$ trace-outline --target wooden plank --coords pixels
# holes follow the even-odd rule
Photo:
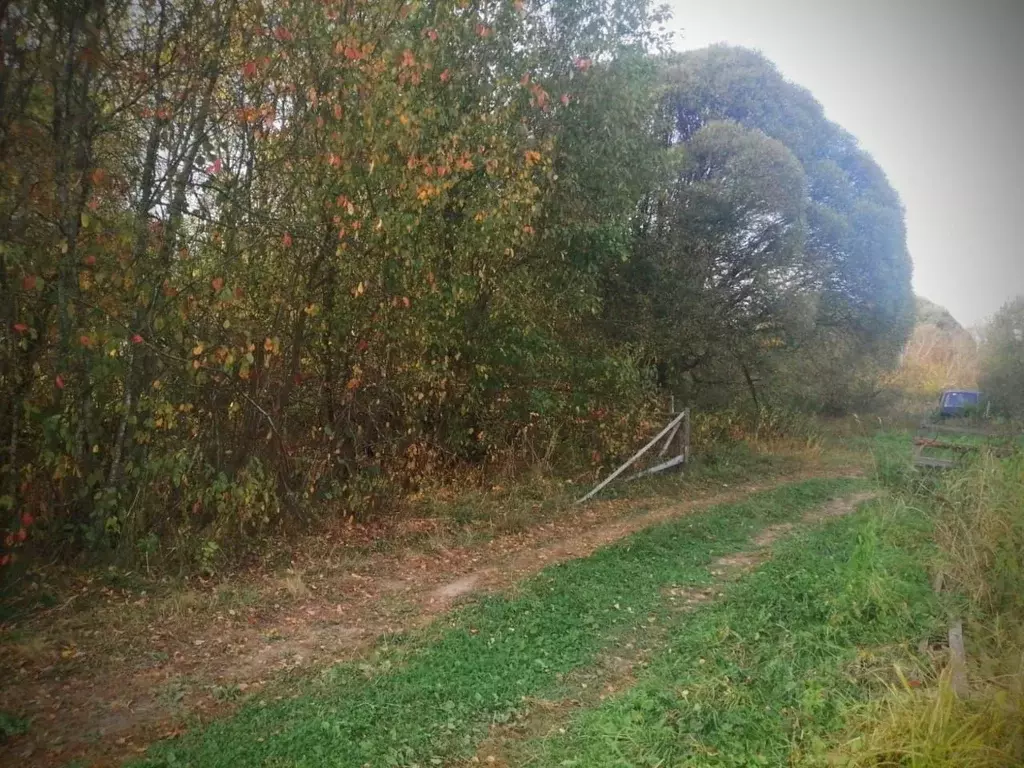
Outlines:
[[[953,460],[921,456],[914,457],[914,465],[925,467],[945,469],[953,468],[957,466],[957,462]]]
[[[952,687],[956,695],[960,698],[966,698],[969,693],[969,685],[967,671],[966,656],[962,620],[953,620],[948,632],[948,642],[950,651],[951,681]]]
[[[632,475],[624,480],[627,482],[649,475],[664,471],[673,467],[681,465],[685,462],[685,456],[680,454],[660,464]]]
[[[691,413],[690,408],[684,409],[685,417],[683,425],[681,453],[684,458],[684,462],[688,462],[690,457],[691,429]]]
[[[680,428],[680,424],[677,424],[675,427],[665,440],[664,443],[658,453],[658,458],[665,456],[667,453]]]
[[[930,447],[938,449],[946,449],[954,451],[969,452],[980,450],[981,446],[977,445],[966,445],[959,443],[953,443],[929,438],[917,437],[913,439],[914,445],[924,447]]]
[[[591,498],[620,475],[634,463],[652,447],[660,441],[675,427],[686,417],[687,409],[679,414],[657,435],[627,461],[618,468],[583,497],[576,501],[577,504],[582,503]]]
[[[921,430],[928,430],[940,433],[969,435],[998,438],[999,437],[1011,437],[1013,434],[1003,430],[995,430],[983,428],[976,428],[950,425],[935,423],[922,424]]]

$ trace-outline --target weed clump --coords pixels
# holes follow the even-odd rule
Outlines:
[[[909,768],[992,768],[1024,764],[1024,485],[1024,455],[1001,460],[985,452],[969,467],[926,482],[909,483],[897,472],[888,472],[889,480],[897,476],[903,489],[902,503],[915,504],[935,519],[935,583],[949,594],[951,606],[963,616],[967,643],[967,690],[958,691],[954,682],[952,661],[926,681],[909,681],[897,670],[900,682],[889,686],[886,695],[867,704],[852,718],[851,731],[855,736],[840,750],[848,766],[899,766]],[[889,467],[887,456],[879,464]]]

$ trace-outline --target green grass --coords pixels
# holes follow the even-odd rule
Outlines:
[[[381,648],[371,663],[331,668],[304,696],[284,701],[251,701],[234,717],[154,748],[145,762],[154,766],[347,766],[432,765],[471,755],[490,723],[510,720],[523,705],[523,698],[556,690],[562,675],[590,663],[616,636],[646,622],[650,613],[662,610],[662,586],[710,583],[707,565],[714,558],[743,549],[764,525],[793,520],[829,499],[864,487],[861,480],[811,480],[752,495],[740,503],[715,507],[695,515],[645,530],[589,557],[551,567],[524,583],[514,596],[490,598],[460,610],[432,629]]]
[[[930,552],[928,523],[904,506],[896,514],[882,515],[876,506],[779,545],[772,560],[730,588],[723,600],[678,619],[670,640],[633,688],[599,707],[580,712],[562,734],[522,745],[522,764],[552,766],[698,766],[702,768],[827,764],[828,742],[842,730],[848,709],[877,690],[877,677],[864,671],[867,648],[887,659],[913,660],[912,647],[938,629],[942,612],[931,589],[924,564]],[[890,665],[874,662],[881,672]]]

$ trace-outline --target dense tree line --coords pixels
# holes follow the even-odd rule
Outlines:
[[[880,367],[892,366],[913,324],[913,302],[901,204],[881,170],[844,130],[826,120],[821,107],[807,91],[784,80],[772,64],[755,52],[718,46],[684,55],[666,69],[664,143],[682,157],[674,178],[646,198],[631,259],[617,272],[608,320],[628,335],[645,334],[658,364],[662,386],[678,388],[692,400],[713,387],[721,397],[733,398],[736,385],[748,390],[755,408],[766,396],[839,412],[871,395]]]
[[[1024,297],[1017,297],[1001,307],[984,329],[980,369],[980,384],[992,411],[997,415],[1024,422]]]
[[[429,2],[350,0],[27,0],[5,6],[0,24],[0,436],[4,453],[0,507],[6,518],[5,564],[26,542],[200,561],[261,533],[298,525],[337,504],[362,514],[438,472],[470,465],[598,461],[629,448],[664,390],[711,404],[748,393],[760,408],[771,400],[840,409],[864,386],[850,373],[888,366],[906,335],[912,309],[901,205],[878,168],[812,99],[756,54],[721,47],[680,57],[668,55],[659,11],[644,0],[437,0]]]

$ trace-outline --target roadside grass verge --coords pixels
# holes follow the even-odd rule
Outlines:
[[[310,684],[308,693],[282,701],[251,700],[236,716],[154,747],[144,764],[152,766],[432,765],[470,756],[491,723],[509,721],[524,705],[524,699],[556,690],[563,675],[590,662],[622,632],[637,630],[666,615],[660,590],[669,585],[702,585],[712,581],[706,566],[716,558],[740,550],[766,525],[797,520],[807,511],[833,498],[864,488],[863,480],[809,480],[752,495],[740,503],[716,506],[691,516],[643,530],[584,559],[554,565],[522,584],[514,595],[489,597],[462,609],[415,636],[393,639],[365,663],[336,665]]]
[[[904,679],[892,684],[884,695],[853,712],[846,742],[838,750],[850,766],[899,766],[907,768],[1000,768],[1024,765],[1024,453],[1003,460],[984,452],[974,462],[958,471],[905,478],[894,486],[903,503],[912,504],[935,521],[936,552],[932,563],[936,584],[942,584],[954,620],[962,621],[965,652],[960,683],[954,683],[953,665],[936,664],[922,685],[910,685]]]
[[[40,565],[0,583],[0,647],[37,634],[47,646],[55,633],[63,639],[77,635],[84,650],[100,633],[92,632],[97,626],[123,625],[128,637],[152,622],[185,615],[191,624],[211,619],[224,608],[227,593],[249,592],[247,608],[264,608],[280,601],[280,595],[260,587],[259,576],[278,572],[285,578],[294,560],[330,561],[339,547],[350,567],[380,552],[410,548],[434,552],[455,546],[477,546],[506,533],[518,533],[572,514],[574,501],[596,482],[591,475],[572,481],[541,471],[494,482],[430,487],[406,500],[393,516],[352,528],[324,514],[324,530],[302,538],[268,541],[266,550],[244,563],[220,563],[210,575],[170,573],[163,569],[123,568],[113,565],[89,568]],[[760,446],[739,442],[704,447],[683,472],[656,476],[629,483],[616,483],[602,493],[599,500],[624,499],[641,503],[692,496],[752,482],[770,482],[801,472],[838,473],[838,467],[864,463],[867,451],[853,458],[841,452],[835,457],[796,449],[776,454],[765,453]],[[145,606],[132,599],[131,610],[124,610],[125,597],[146,595]],[[102,656],[103,649],[97,647],[90,657]],[[418,522],[436,523],[419,527]]]
[[[703,768],[767,765],[828,765],[831,739],[842,731],[849,706],[877,692],[896,660],[909,670],[926,666],[914,651],[919,641],[941,630],[942,607],[930,588],[926,563],[932,551],[928,521],[907,506],[880,506],[876,503],[846,518],[777,544],[771,560],[727,589],[723,599],[676,619],[665,648],[653,659],[634,687],[593,709],[581,711],[563,730],[524,744],[517,764],[548,766],[695,766]]]
[[[507,482],[461,489],[439,488],[426,489],[410,502],[408,512],[411,516],[442,519],[460,527],[460,536],[478,541],[501,533],[514,532],[561,517],[571,511],[573,503],[616,466],[610,465],[600,472],[569,480],[539,470]],[[791,441],[780,450],[770,450],[762,441],[746,440],[707,445],[695,453],[683,472],[671,472],[627,482],[621,480],[604,489],[598,498],[638,501],[670,498],[758,481],[768,482],[791,474],[820,468],[827,472],[835,472],[838,467],[863,464],[870,453],[863,451],[854,458],[850,453],[836,450],[827,454],[814,445],[808,449],[807,440]]]

